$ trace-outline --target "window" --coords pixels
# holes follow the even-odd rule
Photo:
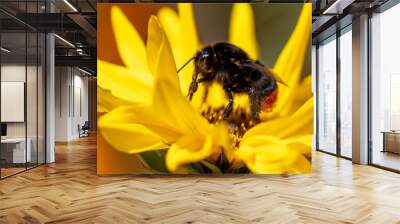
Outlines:
[[[341,32],[340,41],[340,154],[345,157],[352,158],[352,38],[351,25]]]
[[[373,15],[371,19],[371,84],[370,113],[371,127],[370,131],[372,144],[371,153],[371,162],[376,165],[382,166],[393,169],[400,170],[400,105],[399,101],[400,91],[400,65],[399,61],[400,43],[400,33],[397,27],[400,20],[400,6],[399,4],[381,13]]]
[[[333,36],[323,43],[319,45],[318,52],[318,108],[318,149],[324,151],[332,153],[336,153],[336,75],[337,77],[336,68],[336,36]]]

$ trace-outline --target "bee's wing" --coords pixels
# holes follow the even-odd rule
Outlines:
[[[272,69],[265,68],[266,71],[274,77],[277,82],[287,87],[288,87],[288,86],[283,79],[276,74]]]

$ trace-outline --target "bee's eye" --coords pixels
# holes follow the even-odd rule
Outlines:
[[[199,57],[198,61],[198,65],[201,70],[205,72],[211,72],[210,57],[210,55],[206,52],[204,53]]]
[[[207,65],[207,58],[205,57],[203,57],[199,59],[198,62],[199,67],[203,67]]]

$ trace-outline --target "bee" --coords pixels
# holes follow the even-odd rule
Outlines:
[[[252,119],[259,120],[259,112],[271,109],[277,98],[278,91],[277,80],[270,70],[263,65],[260,61],[251,59],[245,51],[238,47],[232,44],[224,42],[220,42],[207,46],[196,53],[194,57],[188,60],[178,71],[178,73],[189,63],[194,60],[194,69],[190,86],[188,92],[188,97],[190,101],[198,88],[198,83],[205,83],[206,89],[204,94],[207,94],[209,84],[214,80],[221,84],[229,101],[223,112],[222,118],[227,119],[232,112],[234,100],[233,95],[236,93],[244,93],[248,94],[250,101],[250,110]]]

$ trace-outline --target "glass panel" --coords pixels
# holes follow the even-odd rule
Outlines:
[[[40,33],[38,36],[39,40],[38,41],[38,85],[38,140],[38,163],[41,164],[45,163],[45,56],[46,58],[45,49],[45,35]]]
[[[26,160],[30,161],[31,155],[31,151],[26,149],[26,122],[25,113],[26,79],[26,55],[26,32],[21,32],[3,33],[1,34],[1,44],[3,48],[8,50],[1,50],[1,118],[2,126],[1,155],[2,177],[8,176],[21,171],[25,170]]]
[[[340,109],[341,133],[341,145],[340,149],[341,151],[341,155],[347,157],[352,158],[352,34],[351,29],[349,31],[341,35],[340,40]]]
[[[315,95],[316,80],[318,79],[316,79],[317,73],[316,75],[317,67],[317,50],[316,45],[312,45],[312,50],[311,54],[312,58],[312,66],[311,70],[312,74],[312,90]],[[316,150],[316,139],[317,123],[317,119],[315,119],[313,120],[314,124],[314,130],[312,142],[312,149],[315,150]],[[314,96],[314,114],[316,114],[317,110],[316,96],[315,98]]]
[[[37,50],[38,41],[38,37],[36,32],[28,32],[27,35],[27,84],[27,109],[26,107],[27,113],[27,149],[31,151],[27,166],[32,167],[37,165],[38,156],[37,152],[38,148],[37,138],[38,126],[37,121],[38,123],[37,115],[38,117],[38,109],[37,105],[38,91],[37,85],[38,79],[37,75],[38,71],[37,65],[38,61]]]
[[[318,49],[318,118],[318,149],[332,153],[336,153],[336,38],[335,36],[329,39],[326,43],[321,44]]]
[[[371,127],[372,141],[372,163],[394,169],[400,170],[400,105],[399,101],[400,89],[400,64],[398,60],[398,55],[400,51],[400,44],[398,41],[400,38],[400,32],[393,28],[398,26],[398,21],[400,21],[400,5],[397,5],[392,8],[380,14],[374,15],[371,20],[372,30],[372,63],[371,86],[372,90],[371,105],[371,119],[372,123]]]

